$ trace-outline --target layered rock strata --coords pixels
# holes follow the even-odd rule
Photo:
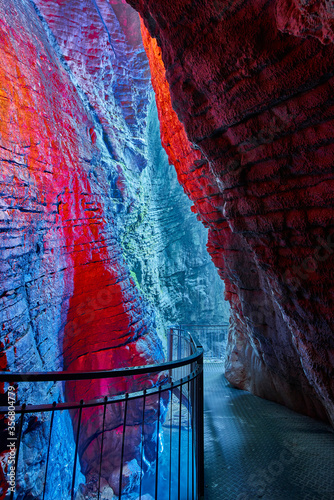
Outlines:
[[[5,280],[2,287],[3,335],[7,369],[17,371],[66,369],[75,370],[106,369],[131,365],[141,365],[163,360],[161,345],[155,332],[152,308],[148,308],[131,278],[123,256],[115,221],[117,214],[108,195],[118,177],[114,162],[103,139],[103,130],[93,113],[89,112],[50,43],[31,3],[12,1],[9,6],[1,3],[1,133],[2,241],[2,269]],[[67,398],[84,399],[92,393],[100,396],[100,382],[91,382],[88,394],[86,385],[72,383],[67,385]],[[21,400],[44,402],[52,397],[47,388],[25,392],[20,386],[17,397]],[[22,475],[17,485],[27,493],[38,488],[38,483],[32,484]],[[64,446],[74,438],[69,429],[64,427]],[[83,471],[88,474],[98,457],[91,455],[89,464]],[[86,427],[81,434],[88,439],[91,429]],[[45,445],[36,455],[45,454],[48,449]],[[28,430],[25,437],[28,455],[29,435]],[[58,389],[53,389],[53,396],[57,397]],[[110,463],[109,477],[113,467]],[[115,430],[114,440],[118,438]]]
[[[285,404],[296,410],[334,421],[333,369],[334,361],[333,326],[333,250],[334,246],[333,193],[333,46],[332,42],[333,12],[328,2],[317,2],[322,6],[315,17],[313,9],[302,2],[246,1],[229,2],[212,0],[169,2],[146,0],[128,0],[140,12],[153,40],[145,34],[162,127],[162,139],[170,158],[182,156],[185,160],[175,164],[179,179],[194,203],[194,209],[209,228],[209,251],[224,280],[232,311],[226,375],[233,385],[251,390],[256,394]],[[190,142],[185,146],[181,120]],[[161,57],[165,67],[169,90],[166,86]]]
[[[168,164],[157,130],[158,120],[152,92],[149,62],[146,57],[141,36],[139,16],[125,1],[87,0],[60,2],[56,0],[38,1],[39,10],[56,40],[57,46],[69,69],[73,79],[97,114],[118,172],[115,186],[120,189],[111,193],[117,212],[117,225],[124,255],[135,283],[154,306],[158,330],[163,337],[168,324],[189,322],[216,323],[228,318],[228,308],[222,299],[223,288],[205,251],[207,232],[194,222],[194,217],[189,212],[189,202],[177,184],[173,170]],[[216,293],[208,292],[210,284]]]
[[[163,359],[162,346],[156,332],[164,333],[168,321],[182,322],[190,318],[218,322],[225,311],[220,300],[223,290],[205,252],[206,232],[196,230],[191,214],[184,214],[190,204],[183,196],[160,144],[156,109],[151,88],[149,66],[142,43],[138,15],[123,1],[35,1],[0,2],[2,51],[0,58],[1,123],[0,127],[1,177],[1,321],[1,369],[11,371],[96,370],[157,362]],[[45,415],[41,420],[25,419],[18,487],[20,491],[38,498],[43,485],[50,420]],[[88,384],[70,383],[64,388],[50,384],[19,384],[17,401],[33,403],[94,398],[135,389],[140,381],[117,380],[113,383],[102,381]],[[70,488],[74,454],[74,438],[69,416],[63,413],[55,417],[46,498],[65,498]],[[82,494],[94,494],[100,454],[102,407],[99,412],[83,412],[79,446],[80,465],[88,483],[80,489]],[[122,406],[113,405],[107,411],[103,479],[105,494],[118,493],[119,453],[109,454],[110,449],[120,450]],[[137,459],[141,431],[138,410],[133,410],[128,421],[124,468],[131,480],[124,487],[134,486],[139,477]],[[154,460],[157,403],[154,399],[146,404],[148,414],[146,452],[148,464]],[[213,282],[217,299],[211,301],[206,289]],[[79,465],[76,472],[77,482],[84,482]],[[8,456],[5,452],[1,462],[6,472]],[[75,435],[78,414],[72,414]],[[157,377],[144,383],[155,384]]]

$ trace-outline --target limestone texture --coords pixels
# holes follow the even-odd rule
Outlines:
[[[333,11],[331,2],[269,1],[181,0],[177,2],[158,0],[127,0],[142,15],[146,27],[144,31],[162,129],[162,141],[170,158],[182,156],[183,160],[175,164],[180,182],[194,203],[194,210],[209,229],[208,249],[225,282],[226,294],[231,306],[231,320],[225,376],[235,386],[253,391],[257,395],[285,404],[293,409],[334,422],[333,253],[334,244],[333,177],[333,62],[334,49],[332,41]],[[184,145],[184,130],[188,138],[188,146]]]
[[[60,0],[56,1],[0,0],[0,159],[1,163],[0,182],[1,281],[0,296],[1,344],[1,371],[97,370],[162,362],[166,328],[169,323],[190,321],[220,322],[227,317],[227,309],[222,300],[224,288],[205,248],[207,233],[189,210],[190,203],[177,181],[160,141],[158,116],[152,88],[149,65],[142,42],[139,15],[122,0]],[[159,375],[148,380],[124,380],[58,384],[20,382],[16,401],[36,404],[96,398],[136,389],[142,383],[151,386],[158,382]],[[50,415],[25,418],[18,482],[18,495],[39,498],[43,489]],[[66,498],[71,482],[78,414],[64,412],[55,419],[46,498]],[[97,411],[84,411],[75,486],[81,495],[96,493],[102,407]],[[106,495],[118,494],[120,427],[123,415],[122,405],[114,405],[107,413],[108,430],[105,435],[103,485]],[[126,490],[131,490],[139,478],[137,461],[141,430],[137,407],[126,422],[128,439],[125,449]],[[146,408],[150,416],[145,450],[148,466],[153,463],[158,402],[153,398]],[[8,454],[3,450],[6,422],[1,421],[1,499],[8,488],[4,475],[8,466]],[[3,386],[1,398],[5,405],[7,386]],[[167,401],[162,401],[161,416]]]

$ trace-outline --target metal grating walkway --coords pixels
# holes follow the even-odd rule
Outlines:
[[[222,363],[204,363],[204,421],[205,443],[205,500],[251,500],[260,498],[264,500],[334,500],[334,432],[330,426],[294,412],[280,405],[267,401],[231,387],[224,377]]]

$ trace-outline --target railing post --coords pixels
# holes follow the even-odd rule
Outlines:
[[[173,328],[170,328],[169,333],[169,335],[167,343],[167,359],[168,361],[172,361],[173,359]],[[172,377],[173,371],[171,368],[169,371],[169,380],[172,381]]]
[[[172,361],[173,359],[173,328],[170,328],[169,333],[167,344],[167,359],[168,361]]]
[[[80,402],[79,415],[78,420],[76,437],[75,454],[74,459],[73,474],[72,481],[71,496],[71,500],[73,500],[75,495],[74,496],[75,482],[76,472],[77,460],[79,445],[80,428],[81,424],[83,406],[84,402],[82,399]]]
[[[197,437],[197,453],[198,475],[198,498],[204,497],[204,385],[203,358],[203,354],[198,361],[199,374],[198,375],[198,391],[196,405],[197,403],[197,419],[196,417],[197,427],[196,431]]]

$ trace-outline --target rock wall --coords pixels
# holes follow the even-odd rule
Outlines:
[[[1,3],[1,33],[3,48],[1,55],[1,172],[2,204],[1,208],[2,244],[2,328],[4,368],[16,371],[68,369],[72,370],[109,368],[155,362],[163,359],[161,344],[155,331],[153,310],[147,304],[135,286],[123,257],[116,220],[117,214],[109,191],[121,191],[121,185],[117,186],[119,175],[99,121],[89,109],[60,60],[30,2]],[[20,385],[17,396],[20,401],[45,402],[61,397],[58,388],[43,387],[37,390],[29,385],[30,391]],[[39,441],[32,439],[28,427],[22,457],[27,457],[26,466],[34,467],[28,452],[32,441],[36,446],[36,469],[46,464],[40,457],[46,454],[47,424],[46,431]],[[67,398],[81,399],[92,393],[99,396],[100,384],[92,383],[88,394],[86,385],[67,384]],[[60,433],[67,453],[63,451],[54,466],[60,476],[65,467],[60,464],[73,447],[73,434],[68,424]],[[21,490],[38,496],[42,482],[30,481],[22,468],[18,483]],[[62,483],[65,492],[68,481],[65,473]],[[93,456],[89,462],[92,469],[97,458]],[[44,473],[36,470],[35,478]],[[83,471],[88,475],[90,466]],[[87,434],[93,430],[86,427]]]
[[[104,139],[107,143],[120,173],[116,185],[121,187],[121,194],[113,194],[117,208],[117,222],[122,249],[133,278],[140,290],[154,307],[158,331],[163,336],[168,324],[193,321],[216,323],[228,319],[228,307],[220,299],[224,290],[205,251],[207,234],[188,211],[190,205],[177,183],[172,169],[168,167],[168,162],[157,133],[158,119],[152,91],[150,69],[143,45],[138,14],[124,1],[87,0],[60,2],[56,0],[38,1],[39,11],[48,25],[77,87],[81,89],[90,106],[94,108],[103,127]],[[216,294],[207,293],[207,286],[211,282]]]
[[[189,203],[178,184],[160,143],[157,114],[150,79],[149,66],[142,43],[138,15],[123,1],[0,1],[0,23],[2,47],[0,63],[1,256],[1,369],[12,371],[90,370],[152,363],[163,359],[162,345],[157,332],[163,336],[168,322],[202,321],[219,323],[227,312],[222,303],[223,287],[205,249],[207,232],[196,223],[194,214],[188,213]],[[25,421],[18,486],[21,492],[37,497],[43,488],[49,419],[42,422]],[[19,384],[17,401],[33,403],[86,399],[131,389],[120,382],[111,386],[106,383],[67,384],[64,393],[62,387],[49,384]],[[54,424],[55,445],[49,482],[59,486],[46,490],[47,498],[65,498],[71,483],[71,465],[74,455],[73,431],[69,415],[64,414]],[[85,411],[79,446],[81,469],[88,483],[80,492],[93,494],[99,457],[100,436],[95,432],[101,416]],[[119,417],[112,411],[106,416],[109,427],[105,443],[105,493],[117,492],[119,459],[108,452],[119,445]],[[133,440],[126,449],[126,460],[133,465],[140,428],[129,421]],[[151,434],[155,431],[156,404],[153,400]],[[210,282],[215,289],[215,298],[211,300],[207,291]],[[5,452],[0,458],[5,471],[8,456]],[[78,467],[77,482],[85,482]],[[72,414],[72,420],[76,431],[77,415]],[[153,445],[147,438],[147,455]],[[7,485],[2,481],[3,495]]]
[[[160,125],[155,100],[153,100],[149,111],[147,135],[148,147],[148,165],[146,174],[150,195],[150,203],[147,216],[153,226],[151,232],[141,229],[142,241],[148,254],[148,262],[134,263],[133,268],[140,283],[146,290],[149,286],[150,299],[155,305],[155,309],[162,319],[167,317],[170,324],[218,324],[229,321],[229,305],[224,299],[224,286],[207,252],[208,231],[196,220],[196,216],[191,211],[191,203],[185,194],[177,179],[175,169],[161,145],[160,134]],[[156,274],[152,276],[152,263],[155,264]],[[168,326],[165,319],[163,323]]]
[[[209,228],[209,250],[224,279],[232,313],[226,374],[231,383],[310,415],[334,420],[333,368],[334,360],[333,317],[333,249],[334,245],[333,210],[333,46],[332,42],[333,12],[328,2],[317,2],[318,10],[305,2],[239,0],[235,2],[208,0],[169,2],[153,0],[127,0],[143,16],[147,29],[157,42],[147,37],[146,46],[150,60],[162,127],[162,139],[170,158],[184,151],[180,140],[181,120],[190,141],[182,163],[176,165],[179,179],[194,203],[194,209]],[[160,48],[169,87],[167,91],[161,62]]]

